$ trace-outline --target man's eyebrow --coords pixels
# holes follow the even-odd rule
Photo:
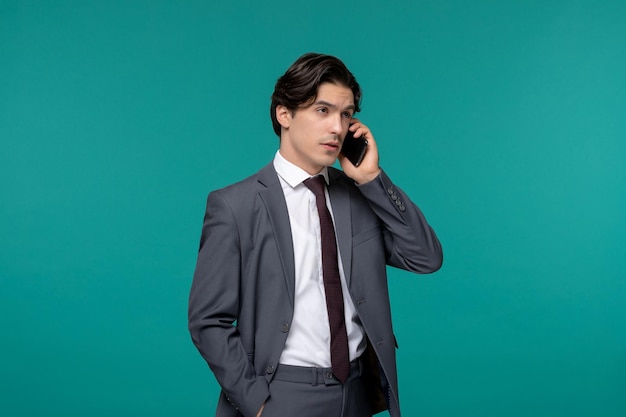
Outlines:
[[[313,104],[316,105],[323,105],[327,107],[335,109],[336,107],[337,109],[337,105],[330,103],[324,100],[318,100]],[[355,109],[355,105],[353,104],[352,104],[348,106],[343,110],[353,110]]]

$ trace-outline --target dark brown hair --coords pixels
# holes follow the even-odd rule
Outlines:
[[[276,106],[283,105],[293,113],[300,106],[316,99],[319,86],[323,83],[328,82],[344,86],[352,90],[354,97],[355,112],[360,111],[361,89],[356,79],[341,60],[333,56],[314,53],[307,53],[298,58],[277,81],[271,99],[270,115],[275,133],[280,137],[281,127],[276,118]]]

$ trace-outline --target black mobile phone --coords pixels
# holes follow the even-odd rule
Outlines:
[[[362,137],[356,138],[353,136],[353,132],[348,131],[345,138],[342,146],[341,153],[355,166],[359,166],[363,159],[366,152],[368,143],[366,139]]]

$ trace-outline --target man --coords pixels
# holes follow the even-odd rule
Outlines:
[[[400,417],[395,354],[396,343],[392,328],[386,273],[386,264],[418,273],[432,273],[442,266],[441,244],[416,205],[380,169],[376,142],[369,128],[353,116],[359,110],[361,90],[355,78],[338,58],[312,53],[301,56],[276,83],[271,106],[272,125],[281,142],[273,161],[256,174],[236,184],[209,194],[189,306],[189,327],[193,341],[223,388],[215,416],[274,417],[366,417],[387,409],[392,417]],[[341,145],[349,130],[368,143],[364,159],[357,167],[341,154]],[[342,170],[330,167],[339,159]]]

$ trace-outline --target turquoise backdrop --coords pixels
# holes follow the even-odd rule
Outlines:
[[[441,272],[425,277],[391,269],[390,279],[404,415],[443,417],[587,417],[624,417],[626,411],[626,1],[456,1],[450,0],[329,2],[197,1],[36,1],[0,0],[0,414],[4,416],[211,416],[219,388],[191,341],[186,328],[186,309],[207,192],[250,175],[271,160],[278,144],[269,119],[269,99],[275,80],[302,52],[315,51],[338,55],[356,75],[364,90],[362,120],[370,126],[379,142],[382,168],[421,206],[444,245],[445,261]]]

